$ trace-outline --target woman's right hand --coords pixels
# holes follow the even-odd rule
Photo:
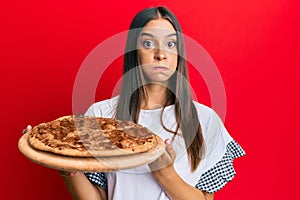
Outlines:
[[[176,153],[173,147],[170,139],[166,139],[165,142],[165,152],[157,159],[153,162],[148,164],[148,165],[152,172],[154,171],[158,171],[164,169],[164,168],[172,166],[176,158]]]
[[[33,126],[29,125],[24,129],[22,130],[22,134],[26,134],[28,132],[33,128],[31,127]]]

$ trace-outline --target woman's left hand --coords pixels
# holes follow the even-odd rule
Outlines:
[[[171,139],[166,139],[165,142],[166,146],[165,147],[165,152],[157,159],[153,162],[149,164],[148,165],[151,170],[151,171],[155,171],[160,170],[166,167],[173,165],[174,162],[176,157],[176,153],[174,149],[170,140]]]

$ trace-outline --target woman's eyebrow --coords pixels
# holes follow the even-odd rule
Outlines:
[[[141,36],[147,36],[152,38],[155,36],[153,34],[145,32],[143,32],[142,31]],[[172,33],[170,34],[169,34],[163,37],[165,37],[166,38],[175,36],[176,38],[177,34],[176,33]]]
[[[148,36],[153,38],[154,36],[151,34],[146,32],[142,32],[141,36]]]
[[[171,37],[175,36],[176,38],[177,34],[175,33],[170,33],[172,34],[168,34],[168,35],[164,37]]]

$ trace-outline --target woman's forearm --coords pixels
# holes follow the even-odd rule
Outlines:
[[[86,177],[82,172],[77,172],[75,175],[71,176],[62,176],[62,177],[69,192],[74,200],[92,199],[93,200],[105,200],[107,199],[106,192],[101,188],[92,184]]]
[[[154,177],[164,190],[171,200],[185,200],[187,199],[192,200],[212,200],[214,199],[214,195],[203,192],[194,187],[191,186],[184,182],[176,172],[174,169],[173,164],[169,166],[164,168],[153,172]]]

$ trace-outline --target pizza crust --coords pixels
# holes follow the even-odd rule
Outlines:
[[[157,145],[158,137],[148,129],[132,122],[128,121],[121,121],[110,118],[90,117],[80,115],[80,116],[71,115],[69,116],[64,116],[52,121],[40,124],[34,127],[29,133],[28,141],[31,146],[39,150],[45,151],[67,156],[80,157],[91,157],[112,156],[129,155],[147,151],[153,148]]]
[[[117,156],[93,157],[83,157],[65,156],[58,154],[45,151],[38,150],[30,145],[28,140],[29,132],[21,136],[18,143],[18,147],[21,153],[27,158],[31,161],[42,166],[48,167],[54,169],[66,171],[71,171],[94,172],[107,172],[132,168],[147,164],[152,162],[162,155],[165,151],[165,145],[163,140],[159,137],[157,137],[158,141],[156,147],[152,148],[148,151],[142,153],[134,154],[123,156]]]

